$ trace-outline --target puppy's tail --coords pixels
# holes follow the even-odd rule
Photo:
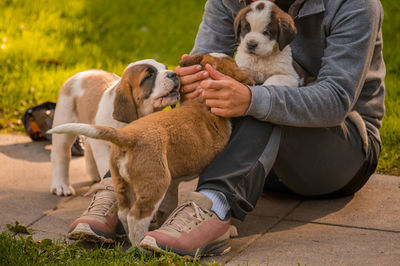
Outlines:
[[[80,123],[65,123],[67,124],[62,124],[55,127],[47,131],[47,133],[52,134],[66,134],[83,135],[87,137],[109,141],[119,146],[131,144],[133,138],[128,138],[121,130],[111,127],[106,126],[92,125]]]

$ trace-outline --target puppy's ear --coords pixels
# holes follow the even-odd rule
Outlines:
[[[112,115],[115,120],[126,123],[129,123],[137,119],[138,119],[137,108],[135,102],[133,98],[133,93],[131,87],[128,83],[121,80],[117,85],[115,98],[114,99],[114,110]]]
[[[235,41],[238,42],[240,41],[241,25],[242,20],[246,18],[245,17],[248,12],[250,7],[246,7],[246,8],[241,9],[238,13],[234,21],[234,27]]]
[[[293,19],[287,14],[282,12],[278,19],[279,31],[278,42],[280,51],[281,51],[285,48],[284,47],[291,43],[294,39],[297,33],[296,27],[295,27]]]
[[[184,67],[190,66],[198,64],[202,61],[203,57],[203,55],[201,54],[196,54],[188,56],[187,57],[179,62],[179,66]]]

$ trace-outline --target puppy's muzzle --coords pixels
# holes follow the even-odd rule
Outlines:
[[[254,53],[254,52],[258,45],[258,42],[251,40],[247,42],[247,48],[249,53]]]
[[[172,91],[178,91],[180,87],[180,80],[175,72],[171,72],[167,74],[167,78],[168,78],[173,81],[174,86]]]

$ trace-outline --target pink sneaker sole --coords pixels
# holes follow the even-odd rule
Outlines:
[[[229,239],[217,242],[213,242],[206,245],[198,249],[194,250],[183,250],[175,249],[164,246],[161,244],[157,243],[156,239],[150,236],[145,236],[145,238],[141,241],[140,246],[145,249],[153,251],[159,253],[174,253],[180,256],[188,256],[195,257],[199,258],[205,256],[218,256],[226,254],[230,252],[231,248],[229,244]]]

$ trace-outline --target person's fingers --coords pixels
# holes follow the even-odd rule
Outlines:
[[[200,82],[198,82],[200,81],[196,82],[183,86],[183,88],[182,88],[184,93],[188,93],[192,92],[200,87]]]
[[[207,71],[201,71],[194,74],[182,76],[180,78],[182,84],[184,85],[193,83],[199,81],[203,80],[209,77],[209,75]]]
[[[183,100],[189,99],[193,99],[198,97],[201,94],[201,90],[199,89],[197,89],[189,93],[184,94],[183,96]]]
[[[216,80],[231,80],[232,78],[223,74],[211,66],[212,65],[206,64],[205,68],[208,72],[210,75],[210,77]]]
[[[209,79],[207,80],[201,81],[200,84],[201,87],[206,90],[219,90],[223,88],[231,86],[230,85],[230,80],[213,80]]]
[[[218,100],[220,99],[208,99],[204,101],[206,102],[205,103],[208,107],[215,108],[219,108],[224,109],[228,108],[228,105],[226,101]]]
[[[223,90],[207,89],[207,90],[200,86],[203,89],[202,94],[203,99],[212,99],[227,100],[229,97],[229,92]]]
[[[228,109],[219,108],[215,107],[216,108],[211,108],[210,111],[212,113],[215,115],[223,117],[231,117],[231,115]]]
[[[189,75],[192,75],[200,71],[203,68],[199,65],[193,65],[191,66],[185,67],[181,67],[179,66],[174,69],[175,73],[179,76],[181,77]]]

